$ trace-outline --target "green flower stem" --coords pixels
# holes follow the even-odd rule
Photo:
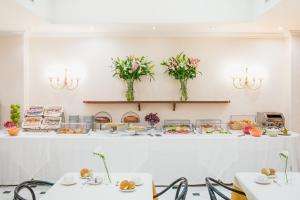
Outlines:
[[[134,101],[134,80],[132,79],[128,79],[127,81],[126,79],[127,85],[127,90],[126,95],[127,101]]]
[[[98,156],[99,156],[99,157],[103,162],[106,172],[106,174],[108,178],[110,183],[112,183],[108,169],[105,158],[103,154],[93,153]]]
[[[288,178],[287,173],[288,159],[286,159],[285,166],[285,176],[286,182],[288,185]]]
[[[180,101],[187,101],[188,99],[188,95],[187,84],[187,80],[185,79],[180,79],[180,86],[181,84],[180,91]]]

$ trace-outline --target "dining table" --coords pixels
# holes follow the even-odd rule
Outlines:
[[[102,183],[98,185],[94,185],[88,184],[87,180],[81,178],[79,173],[66,173],[48,190],[46,194],[42,196],[40,200],[97,200],[101,199],[110,200],[153,200],[152,181],[152,175],[145,173],[110,173],[111,182],[109,182],[104,173],[95,173],[93,177],[99,177],[103,179]],[[120,182],[124,180],[133,180],[138,178],[141,184],[132,191],[121,191],[119,187]],[[74,177],[74,184],[64,185],[65,177]]]
[[[245,172],[241,173],[237,173],[235,176],[235,184],[239,187],[244,191],[246,195],[248,200],[287,200],[285,199],[292,200],[300,200],[300,173],[296,172],[287,172],[287,181],[286,178],[285,173],[281,172],[280,173],[276,173],[276,177],[270,180],[270,183],[266,184],[257,183],[256,180],[260,174],[251,172]]]
[[[21,132],[17,137],[11,137],[5,132],[0,133],[0,156],[1,160],[0,169],[0,185],[16,185],[31,179],[55,182],[64,174],[68,172],[79,171],[84,168],[88,168],[98,172],[106,172],[100,159],[92,154],[99,145],[106,157],[108,168],[111,172],[134,173],[150,173],[157,185],[167,185],[177,179],[178,175],[186,177],[190,184],[205,184],[205,177],[213,177],[228,182],[232,182],[236,172],[248,172],[257,171],[266,166],[273,166],[277,171],[284,170],[284,164],[277,154],[284,150],[289,151],[289,161],[293,166],[293,171],[300,171],[300,134],[291,132],[289,136],[270,137],[266,135],[257,138],[249,135],[243,135],[241,131],[233,132],[229,134],[165,134],[157,130],[156,134],[135,135],[130,133],[122,132],[116,134],[92,132],[88,134],[58,134],[54,132],[45,133],[35,132]]]

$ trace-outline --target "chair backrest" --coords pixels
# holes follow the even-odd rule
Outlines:
[[[172,183],[166,188],[160,192],[153,196],[153,199],[155,199],[160,196],[166,192],[170,189],[177,184],[178,184],[175,197],[175,200],[185,200],[186,198],[187,193],[188,189],[188,182],[186,178],[183,177],[178,179]]]
[[[226,185],[220,181],[218,181],[212,178],[208,177],[205,179],[208,190],[211,200],[217,200],[217,198],[216,194],[222,198],[222,199],[226,200],[230,200],[232,199],[228,197],[218,190],[213,184],[220,186],[232,192],[234,192],[244,196],[246,196],[245,193],[238,190],[232,188]]]
[[[22,183],[17,186],[16,187],[14,191],[14,200],[27,200],[19,194],[23,189],[27,189],[30,192],[32,200],[36,200],[36,197],[34,192],[32,188],[31,187],[31,186],[44,185],[52,186],[54,184],[49,182],[36,180],[30,180],[32,181],[27,181]]]

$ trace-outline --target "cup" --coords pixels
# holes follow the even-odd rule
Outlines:
[[[63,183],[68,185],[69,184],[73,184],[74,182],[74,177],[71,175],[65,175],[63,179]]]

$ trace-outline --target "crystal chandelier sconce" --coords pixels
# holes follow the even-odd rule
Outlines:
[[[70,78],[68,75],[68,69],[65,69],[64,76],[62,79],[59,77],[50,77],[49,79],[51,87],[55,89],[63,89],[74,90],[78,88],[79,84],[79,78]]]
[[[263,79],[261,78],[250,78],[248,75],[248,68],[246,68],[245,72],[245,76],[243,77],[234,77],[233,80],[233,86],[238,89],[247,89],[256,90],[260,88],[262,84]]]

